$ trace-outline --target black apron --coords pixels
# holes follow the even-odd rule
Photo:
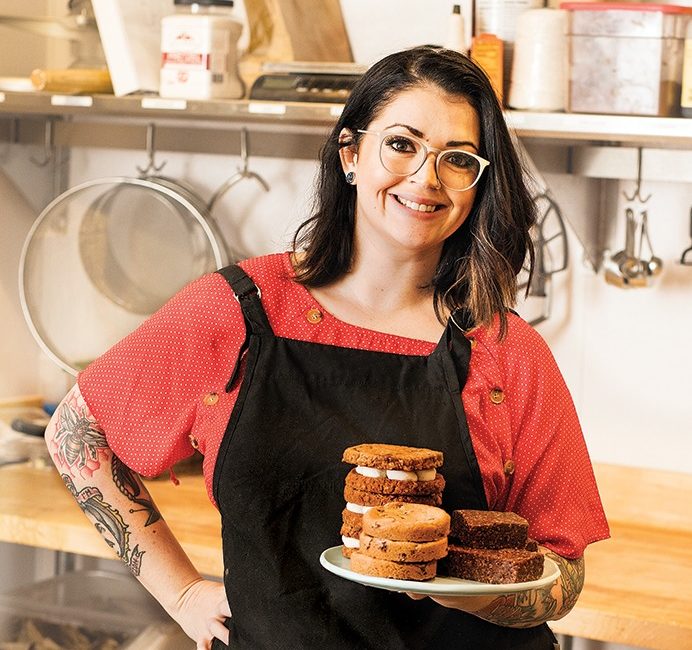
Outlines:
[[[554,637],[546,625],[525,629],[503,628],[462,612],[443,607],[429,599],[415,601],[403,594],[363,586],[328,573],[318,562],[322,550],[339,544],[345,476],[351,467],[341,461],[344,449],[355,444],[375,442],[426,447],[444,452],[443,509],[488,507],[460,396],[468,372],[470,344],[457,327],[449,323],[435,351],[429,356],[395,354],[352,349],[276,337],[265,315],[256,286],[240,267],[231,266],[219,271],[232,286],[244,314],[247,334],[239,359],[244,358],[244,377],[218,455],[212,489],[221,514],[225,586],[232,614],[227,623],[230,633],[230,648],[286,649],[441,649],[470,650],[516,648],[553,650]],[[231,390],[238,374],[240,359],[226,388]],[[462,326],[463,311],[453,317]],[[216,639],[213,649],[226,647]]]

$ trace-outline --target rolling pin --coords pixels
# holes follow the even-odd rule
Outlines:
[[[113,93],[110,75],[107,69],[35,69],[30,76],[33,87],[37,90],[62,93]]]

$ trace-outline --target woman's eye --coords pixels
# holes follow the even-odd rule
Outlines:
[[[443,160],[447,163],[456,168],[463,169],[467,169],[475,167],[478,163],[473,157],[462,152],[451,152],[445,156]]]
[[[410,139],[403,136],[388,136],[385,141],[386,146],[395,152],[404,153],[415,153],[417,149],[416,144]]]

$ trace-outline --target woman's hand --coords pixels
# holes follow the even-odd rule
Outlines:
[[[558,564],[561,574],[556,583],[540,588],[521,592],[483,596],[443,596],[431,598],[442,606],[467,612],[498,625],[509,627],[531,627],[550,620],[556,620],[566,615],[572,608],[576,602],[584,583],[584,558],[571,560],[560,556],[542,546],[540,550]],[[410,598],[417,600],[427,597],[419,594],[407,593]]]
[[[186,587],[179,597],[170,614],[190,638],[196,642],[196,650],[210,650],[213,639],[217,638],[228,646],[229,640],[229,631],[224,624],[225,619],[232,616],[224,587],[222,583],[201,578]]]

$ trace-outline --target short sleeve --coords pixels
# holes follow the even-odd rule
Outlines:
[[[103,429],[111,449],[127,466],[145,476],[155,476],[194,452],[188,436],[193,426],[201,399],[206,392],[218,389],[219,383],[230,375],[245,334],[242,315],[226,280],[220,274],[208,274],[184,288],[134,331],[89,365],[78,377],[78,385],[90,410]]]
[[[519,513],[530,522],[530,535],[562,556],[569,558],[579,558],[588,544],[609,537],[609,532],[587,448],[570,392],[547,345],[536,331],[516,318],[520,333],[506,361],[505,372],[511,389],[508,393],[512,416],[514,469],[506,509]]]

